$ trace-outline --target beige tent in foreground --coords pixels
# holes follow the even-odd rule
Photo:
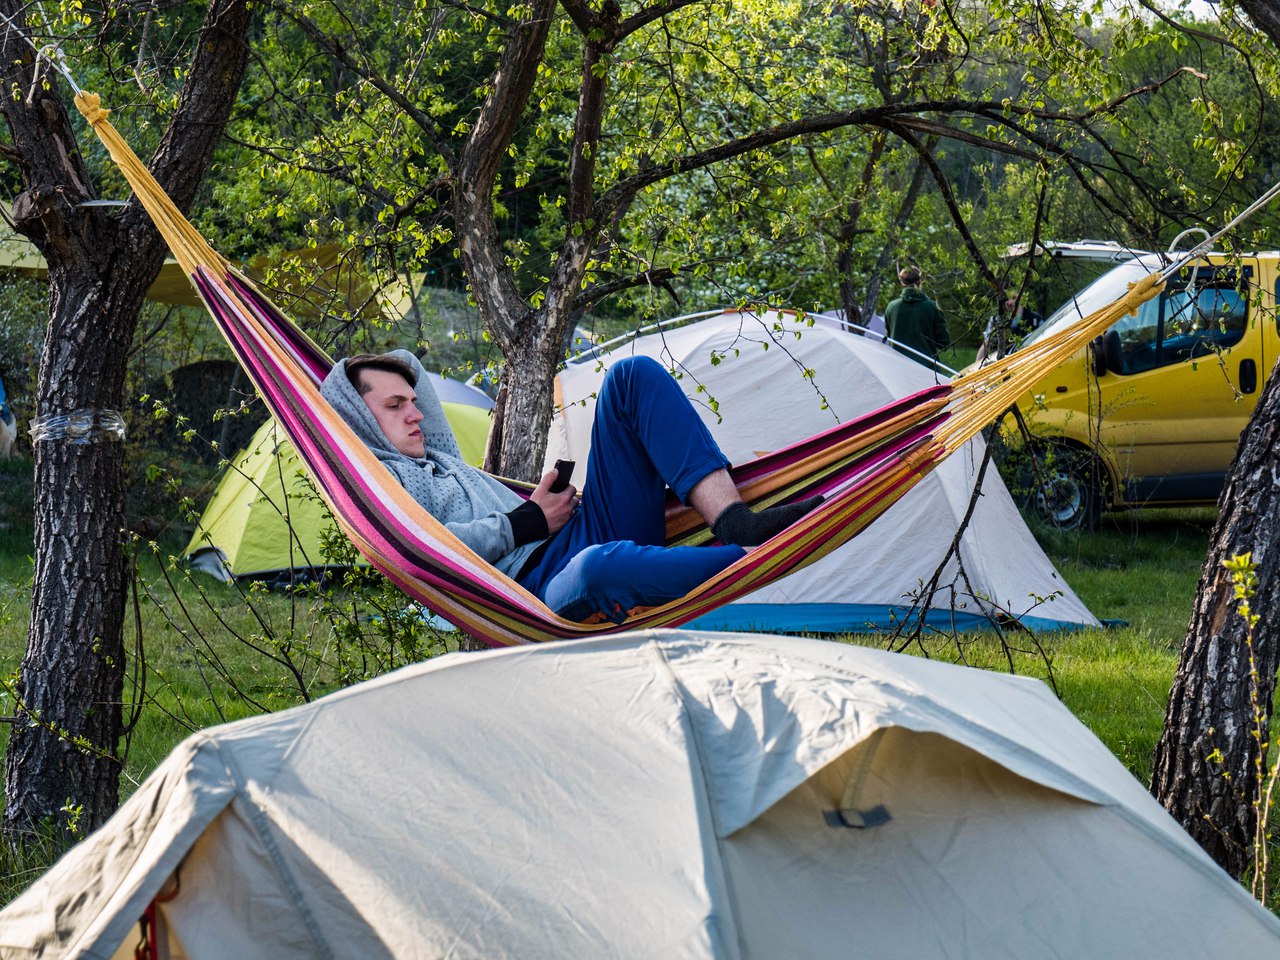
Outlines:
[[[1280,956],[1280,924],[1210,861],[1091,734],[1039,682],[823,641],[669,630],[443,657],[283,713],[210,729],[183,743],[113,818],[0,915],[0,956],[131,957],[138,916],[157,898],[161,956],[199,958],[718,958],[1179,958]]]

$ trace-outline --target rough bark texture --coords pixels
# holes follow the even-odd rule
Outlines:
[[[1163,732],[1154,757],[1152,793],[1218,863],[1235,876],[1241,876],[1251,860],[1256,817],[1253,801],[1258,789],[1257,759],[1260,745],[1254,731],[1251,689],[1255,686],[1263,717],[1263,731],[1268,729],[1280,658],[1280,524],[1280,449],[1277,445],[1280,416],[1280,380],[1273,372],[1245,431],[1222,498],[1170,696]],[[1245,623],[1237,613],[1229,576],[1222,566],[1224,560],[1250,551],[1257,567],[1258,592],[1251,606],[1261,617],[1253,636],[1254,670],[1250,666]],[[1269,0],[1241,0],[1240,6],[1258,28],[1280,45],[1280,10]]]
[[[10,833],[29,832],[45,822],[67,823],[69,810],[81,807],[80,828],[99,826],[118,805],[126,565],[120,542],[124,519],[123,447],[117,442],[69,443],[65,438],[35,443],[35,570],[28,646],[20,669],[18,714],[31,722],[14,725],[7,754],[5,828]],[[143,210],[134,203],[120,210],[78,206],[96,197],[64,105],[55,88],[32,91],[32,50],[11,29],[0,36],[6,94],[1,109],[11,134],[25,188],[14,204],[16,226],[37,245],[49,263],[50,319],[39,371],[35,412],[39,419],[80,410],[123,410],[126,356],[145,294],[162,264],[166,249]],[[151,163],[152,172],[182,209],[188,207],[211,161],[247,64],[246,35],[249,17],[245,0],[216,0],[210,6],[178,110]],[[14,0],[0,0],[0,10],[19,23],[22,5]]]
[[[1238,877],[1250,862],[1254,828],[1259,744],[1254,732],[1251,692],[1255,682],[1266,729],[1280,661],[1280,523],[1280,461],[1277,457],[1280,419],[1280,380],[1273,373],[1245,432],[1222,498],[1168,705],[1164,729],[1155,754],[1152,793],[1218,863]],[[1252,608],[1263,616],[1253,634],[1256,673],[1250,669],[1246,624],[1237,612],[1229,573],[1222,566],[1223,561],[1250,551],[1257,566],[1258,592]]]
[[[536,310],[523,299],[506,259],[490,198],[500,165],[526,107],[543,55],[557,0],[534,0],[527,16],[512,26],[488,95],[462,150],[454,174],[453,202],[460,257],[482,319],[493,335],[506,361],[500,409],[486,452],[486,469],[519,479],[535,479],[552,411],[547,386],[551,383],[572,310],[556,281],[548,285],[547,300]]]
[[[1280,44],[1280,6],[1275,5],[1274,0],[1239,0],[1239,7],[1244,11],[1255,26],[1269,37],[1275,44]]]

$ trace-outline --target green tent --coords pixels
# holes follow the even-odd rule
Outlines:
[[[334,528],[329,512],[312,486],[294,448],[269,419],[229,465],[204,512],[185,553],[192,565],[222,579],[245,577],[293,579],[326,566],[321,547],[322,535]],[[478,465],[482,462],[493,402],[477,388],[429,373],[466,461]]]

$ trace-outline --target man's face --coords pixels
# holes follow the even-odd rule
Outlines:
[[[407,456],[419,458],[425,454],[424,438],[418,425],[423,418],[415,403],[416,396],[413,388],[401,375],[388,371],[373,369],[364,369],[359,372],[360,380],[371,389],[362,394],[362,398],[373,414],[386,437],[398,451]]]

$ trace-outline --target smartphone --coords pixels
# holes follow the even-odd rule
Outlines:
[[[556,478],[552,483],[549,489],[551,493],[558,493],[566,489],[570,482],[576,463],[574,460],[566,460],[562,459],[556,461],[554,468],[557,474]]]

